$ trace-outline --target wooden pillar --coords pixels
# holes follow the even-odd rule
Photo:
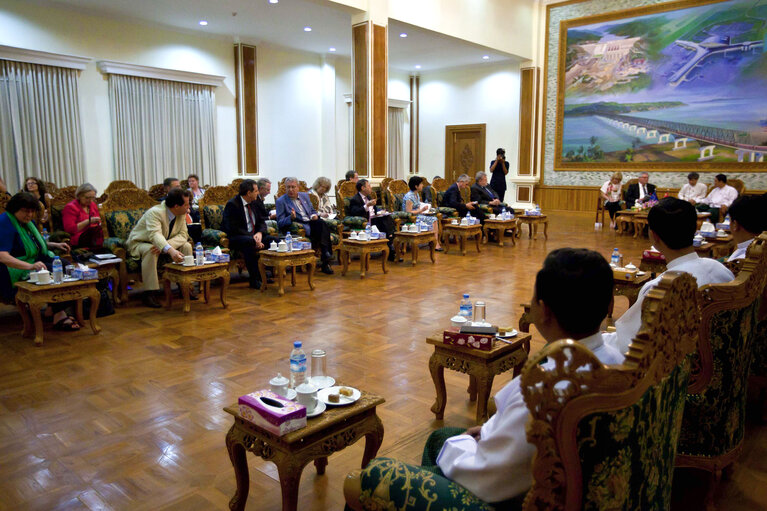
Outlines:
[[[235,90],[238,168],[238,175],[258,174],[257,141],[257,72],[256,47],[237,43],[234,47],[235,77]]]
[[[410,134],[410,174],[418,174],[419,170],[419,117],[420,110],[419,95],[420,80],[418,75],[412,75],[410,78],[410,91],[411,111]]]

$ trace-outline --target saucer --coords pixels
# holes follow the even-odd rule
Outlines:
[[[307,418],[312,418],[317,416],[323,413],[326,409],[326,404],[318,399],[317,404],[310,414],[307,409]]]
[[[334,386],[323,389],[318,392],[318,401],[331,406],[342,406],[351,404],[355,402],[360,398],[361,394],[359,390],[351,387],[345,386],[350,389],[351,389],[353,393],[350,397],[348,396],[340,395],[339,402],[335,403],[328,401],[328,395],[332,393],[337,393],[341,386]]]
[[[197,265],[194,263],[190,264],[182,263],[182,266],[187,267],[191,267]]]
[[[320,377],[310,377],[308,382],[314,385],[319,390],[335,385],[335,379],[330,376],[324,376]]]
[[[50,281],[45,283],[44,283],[37,281],[33,282],[37,285],[46,285],[53,284],[53,280]]]

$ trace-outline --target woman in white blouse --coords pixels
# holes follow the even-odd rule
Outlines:
[[[328,195],[331,185],[331,183],[329,179],[325,177],[318,177],[313,184],[310,193],[316,196],[318,200],[318,204],[317,211],[321,217],[326,218],[336,213],[336,207],[331,201]]]
[[[623,177],[621,172],[615,172],[609,181],[605,182],[600,189],[600,195],[605,201],[604,206],[609,212],[611,221],[610,224],[610,228],[616,228],[615,217],[616,213],[621,209],[621,198],[622,191],[621,184]]]

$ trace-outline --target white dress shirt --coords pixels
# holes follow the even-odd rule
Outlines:
[[[677,258],[667,263],[667,270],[681,271],[691,274],[697,281],[698,287],[708,284],[731,282],[734,278],[732,272],[719,262],[709,258],[700,258],[696,251]],[[637,300],[615,323],[616,332],[604,334],[604,342],[614,347],[621,353],[625,354],[631,341],[636,335],[641,325],[641,313],[643,300],[648,291],[659,283],[663,274],[644,284],[639,293]]]
[[[642,201],[647,194],[646,193],[646,184],[638,183],[639,192],[639,196],[638,201]]]
[[[736,249],[727,260],[728,262],[745,258],[746,256],[747,249],[754,239],[755,238],[750,239],[742,242],[738,244]]]
[[[463,434],[449,438],[442,447],[436,462],[445,475],[486,502],[499,502],[517,496],[529,489],[532,484],[531,467],[536,448],[526,440],[526,426],[530,416],[520,388],[520,377],[516,377],[494,396],[497,412],[482,427],[479,441],[468,435]],[[578,341],[593,352],[598,359],[605,364],[619,364],[624,358],[618,351],[604,343],[602,334],[598,333]],[[554,369],[554,362],[550,360],[542,365],[547,369]]]
[[[706,197],[707,188],[705,184],[699,182],[693,187],[688,183],[683,186],[678,194],[678,198],[682,200],[688,201],[693,200],[697,203]]]
[[[712,207],[719,207],[723,205],[729,208],[732,203],[738,196],[737,190],[733,187],[725,184],[723,187],[714,187],[712,191],[703,199],[700,202],[708,205]]]

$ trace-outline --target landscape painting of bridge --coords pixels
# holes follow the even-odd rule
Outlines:
[[[592,170],[602,168],[643,168],[661,170],[724,168],[746,171],[767,170],[767,0],[739,0],[700,2],[685,0],[617,13],[562,22],[560,40],[556,153],[555,167],[562,170]]]

